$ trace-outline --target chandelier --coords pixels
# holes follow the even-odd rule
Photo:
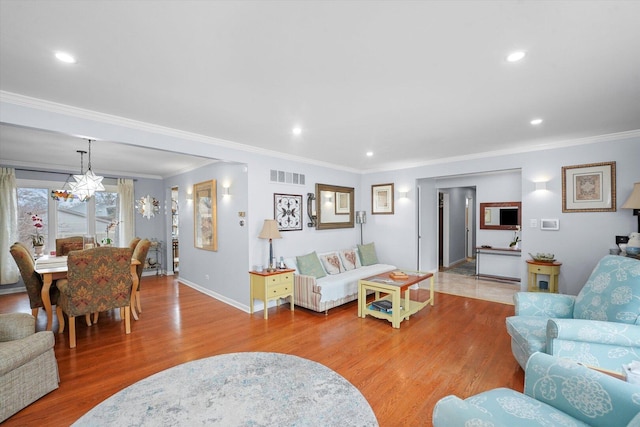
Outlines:
[[[103,177],[97,175],[92,171],[91,164],[91,140],[88,140],[88,166],[87,171],[83,173],[83,155],[87,152],[79,150],[78,151],[81,155],[81,175],[72,175],[76,183],[70,183],[72,193],[81,201],[87,201],[93,196],[96,191],[104,191],[105,189],[102,183]]]

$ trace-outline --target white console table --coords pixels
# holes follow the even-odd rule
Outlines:
[[[476,247],[476,276],[480,278],[486,278],[520,282],[520,268],[521,250],[508,248],[482,247]]]

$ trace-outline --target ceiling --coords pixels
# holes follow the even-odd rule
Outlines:
[[[516,152],[549,147],[577,140],[640,129],[640,1],[288,1],[28,1],[0,0],[0,90],[240,144],[363,171],[397,168],[489,152]],[[76,137],[49,134],[44,145],[41,133],[2,125],[0,136],[2,161],[33,162],[35,152],[50,164],[59,144],[66,144],[60,164],[80,168],[76,152],[87,144]],[[111,170],[136,147],[101,141],[94,144],[93,170]],[[172,173],[152,167],[181,159],[170,152],[170,162],[158,151],[156,160],[135,167],[145,168],[144,174],[164,176]],[[74,65],[59,63],[52,54],[60,49],[78,58]],[[522,61],[510,64],[504,57],[515,49],[528,53]],[[542,117],[542,125],[530,125],[531,119]],[[297,137],[290,132],[295,125],[303,130]]]

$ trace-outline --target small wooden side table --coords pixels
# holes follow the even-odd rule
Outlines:
[[[558,262],[541,262],[533,260],[527,260],[529,277],[528,282],[528,291],[533,292],[541,292],[558,293],[558,277],[562,263]],[[548,290],[540,289],[537,278],[538,274],[549,275],[549,285]]]
[[[290,309],[294,312],[294,269],[285,269],[283,270],[277,270],[273,272],[264,272],[250,271],[250,313],[253,314],[254,310],[254,299],[260,299],[264,301],[264,319],[268,319],[268,300],[290,297]]]

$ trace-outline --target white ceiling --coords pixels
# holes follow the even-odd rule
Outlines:
[[[487,152],[513,152],[556,145],[573,140],[640,129],[640,1],[632,1],[96,1],[28,1],[0,0],[0,90],[269,150],[361,170],[392,168]],[[25,142],[14,128],[0,127],[1,159],[32,162],[36,153],[49,160],[47,149],[65,139],[55,135],[49,144]],[[77,56],[77,65],[57,63],[52,54],[61,49]],[[508,64],[504,57],[516,48],[528,52],[524,61]],[[120,160],[131,147],[100,142],[107,152],[114,152]],[[80,166],[75,151],[87,143],[75,141],[67,156],[75,168]],[[93,169],[103,174],[97,163],[107,157],[94,145]],[[545,120],[538,128],[528,124],[536,116]],[[303,134],[296,138],[290,131],[295,126],[302,126]],[[147,170],[145,174],[165,176],[168,172]],[[144,167],[163,163],[160,157]]]

